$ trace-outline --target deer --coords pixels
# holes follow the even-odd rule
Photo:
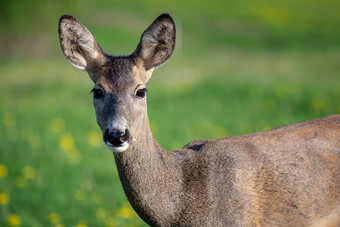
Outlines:
[[[97,122],[102,132],[104,142],[113,155],[123,189],[129,202],[141,219],[151,226],[300,226],[334,226],[340,227],[340,115],[332,115],[324,118],[283,126],[278,128],[246,135],[236,136],[212,140],[196,140],[175,151],[167,151],[158,144],[151,131],[147,114],[146,85],[155,69],[165,63],[174,52],[176,31],[174,20],[169,14],[162,14],[156,18],[142,34],[139,42],[133,53],[127,56],[117,56],[106,54],[99,45],[94,36],[87,28],[71,15],[61,15],[58,29],[61,48],[64,55],[73,66],[86,71],[93,82],[93,102]]]

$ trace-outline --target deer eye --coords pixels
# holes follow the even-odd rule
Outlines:
[[[100,89],[94,89],[96,88],[92,89],[94,99],[101,99],[104,95],[103,91]]]
[[[136,95],[138,98],[144,98],[146,95],[147,90],[148,89],[145,88],[137,90]]]

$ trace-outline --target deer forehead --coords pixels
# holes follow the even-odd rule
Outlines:
[[[99,71],[94,73],[98,76],[97,77],[95,84],[103,87],[106,91],[114,90],[112,91],[121,92],[125,90],[134,89],[138,85],[145,85],[150,78],[154,70],[154,68],[147,70],[142,66],[138,65],[138,60],[136,65],[130,58],[120,57],[108,57],[105,65]]]
[[[103,87],[106,91],[121,92],[128,90],[133,89],[139,84],[143,84],[142,77],[140,72],[130,59],[126,58],[109,57],[104,67],[99,72],[95,73],[98,74],[98,78],[95,84]]]

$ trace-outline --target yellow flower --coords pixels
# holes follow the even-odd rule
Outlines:
[[[15,126],[16,122],[16,118],[14,114],[12,112],[8,112],[3,115],[3,119],[2,119],[5,126],[7,127],[11,127]]]
[[[50,130],[53,132],[59,133],[57,132],[63,132],[65,129],[65,123],[63,119],[59,118],[55,118],[53,119],[52,120],[50,126]]]
[[[133,211],[129,208],[125,207],[121,207],[123,208],[120,208],[119,212],[119,216],[124,217],[122,218],[128,219],[132,218],[133,214]]]
[[[92,201],[96,204],[101,204],[103,200],[103,196],[101,194],[97,193],[92,196]]]
[[[0,164],[0,179],[2,177],[3,178],[7,176],[8,171],[7,167],[3,164]]]
[[[31,166],[26,166],[23,170],[23,174],[26,179],[34,179],[36,177],[36,173],[35,169]]]
[[[111,218],[107,219],[107,221],[105,223],[105,227],[114,227],[115,225],[115,220],[112,218]]]
[[[85,221],[84,220],[80,220],[77,225],[76,227],[87,227],[87,225]]]
[[[15,183],[17,187],[21,188],[25,188],[27,186],[27,182],[26,180],[23,176],[19,176],[15,178]]]
[[[74,149],[74,142],[73,137],[69,134],[63,134],[60,139],[60,147],[66,152],[68,152]]]
[[[107,214],[107,212],[104,208],[100,207],[98,208],[96,208],[95,212],[95,216],[98,218],[105,218]]]
[[[275,8],[261,7],[261,9],[256,11],[255,12],[260,19],[264,20],[264,21],[273,25],[283,25],[287,24],[288,21],[291,20],[291,12],[283,8]]]
[[[102,136],[99,132],[95,131],[93,131],[89,133],[88,137],[88,141],[90,145],[96,146],[100,146],[102,143]]]
[[[53,224],[56,224],[60,222],[60,216],[56,213],[50,213],[48,217],[49,222]]]
[[[81,201],[86,199],[86,194],[83,190],[80,189],[76,190],[75,195],[75,197],[76,199]]]
[[[8,225],[12,227],[19,226],[20,224],[20,218],[19,216],[15,214],[10,214],[12,215],[9,215],[7,219]]]
[[[9,198],[7,194],[5,193],[0,193],[0,205],[7,205],[9,201]]]

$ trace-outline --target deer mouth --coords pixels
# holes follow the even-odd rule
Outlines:
[[[127,129],[123,132],[118,130],[114,130],[110,132],[110,130],[108,129],[106,129],[104,135],[104,141],[105,143],[109,149],[110,150],[114,152],[122,152],[126,150],[129,146],[129,142],[131,141],[131,135],[128,129]]]
[[[124,143],[117,146],[115,146],[111,144],[108,142],[106,142],[106,144],[109,150],[113,152],[123,152],[128,149],[129,145],[127,142],[124,142]]]

